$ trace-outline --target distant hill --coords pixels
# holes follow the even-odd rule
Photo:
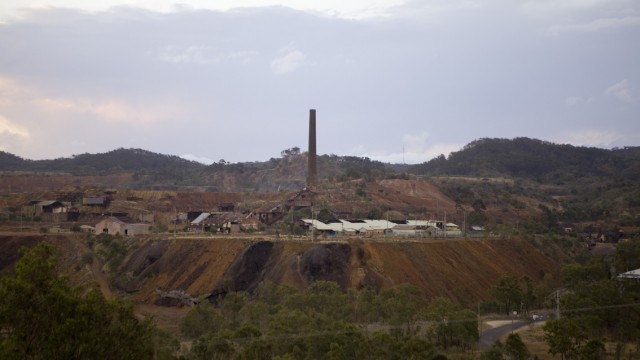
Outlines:
[[[226,192],[249,191],[265,192],[283,190],[301,189],[305,185],[307,160],[306,153],[301,153],[299,148],[283,150],[281,158],[273,158],[264,162],[229,163],[224,161],[207,165],[181,158],[177,156],[160,154],[140,149],[125,149],[121,148],[105,153],[75,155],[69,158],[61,158],[50,160],[27,160],[5,152],[0,152],[0,171],[42,172],[64,174],[76,176],[98,176],[125,173],[133,173],[131,187],[139,188],[172,189],[182,187],[202,187],[206,190]],[[318,167],[321,178],[342,180],[366,178],[373,179],[390,176],[397,173],[386,164],[366,158],[349,156],[321,155],[318,159]]]
[[[640,146],[611,150],[555,144],[528,138],[511,139],[479,139],[447,157],[442,156],[418,165],[387,164],[364,157],[320,155],[317,162],[319,174],[318,201],[332,211],[373,218],[392,210],[408,216],[444,216],[445,211],[452,222],[499,227],[505,224],[520,224],[535,232],[561,229],[560,224],[591,222],[615,223],[619,226],[640,227]],[[195,194],[202,198],[204,192],[220,194],[242,194],[245,208],[272,207],[266,198],[300,190],[305,187],[307,156],[298,147],[282,151],[281,157],[262,162],[229,163],[222,161],[209,165],[139,149],[118,149],[102,154],[84,154],[53,160],[28,160],[0,151],[0,188],[5,192],[21,193],[55,191],[67,185],[74,190],[92,188],[104,188],[116,190],[142,190],[176,191]],[[166,211],[171,203],[168,198],[152,206],[155,212]],[[534,223],[530,220],[543,215],[543,220]]]
[[[358,179],[377,180],[418,175],[428,176],[457,175],[479,177],[504,177],[526,179],[541,183],[561,184],[575,182],[583,182],[587,179],[612,179],[618,181],[634,181],[640,178],[640,147],[631,147],[611,150],[567,145],[560,145],[529,138],[481,139],[470,143],[447,158],[442,155],[425,163],[414,165],[388,164],[361,157],[329,155],[321,155],[318,159],[319,178],[323,181],[342,181]],[[133,174],[131,188],[176,189],[183,187],[199,187],[204,190],[227,192],[251,191],[264,192],[299,189],[304,187],[306,175],[306,154],[295,148],[284,150],[281,158],[273,158],[264,162],[229,163],[223,161],[209,165],[183,159],[177,156],[160,154],[140,149],[124,149],[120,148],[106,153],[76,155],[72,157],[49,160],[27,160],[5,152],[0,152],[0,171],[47,172],[74,175],[96,176],[126,173]]]
[[[640,174],[640,147],[634,147],[610,150],[588,147],[578,147],[570,145],[560,145],[529,138],[516,138],[512,140],[506,139],[481,139],[470,143],[461,150],[453,153],[447,158],[441,156],[430,161],[412,167],[409,172],[421,175],[456,175],[479,176],[503,176],[532,179],[540,182],[553,181],[560,179],[569,180],[585,177],[612,177],[637,178]]]
[[[29,161],[15,155],[2,151],[0,151],[0,170],[9,171],[13,171],[24,170],[29,167]]]
[[[159,154],[140,149],[126,149],[120,148],[109,152],[94,154],[85,153],[68,158],[59,158],[51,160],[26,160],[5,152],[0,153],[0,170],[21,171],[37,171],[67,173],[73,175],[104,175],[109,173],[134,172],[145,170],[159,170],[168,169],[186,171],[204,168],[205,165],[176,156]]]

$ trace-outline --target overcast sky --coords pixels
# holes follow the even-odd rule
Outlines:
[[[458,150],[471,141],[486,137],[510,138],[524,136],[553,142],[606,148],[640,145],[640,2],[636,0],[420,0],[414,1],[392,0],[188,1],[178,4],[168,1],[54,0],[45,1],[3,0],[0,4],[0,149],[30,159],[45,159],[134,147],[211,163],[223,159],[230,162],[261,161],[280,156],[281,150],[297,146],[306,151],[309,108],[317,109],[318,154],[365,156],[387,162],[419,163]]]

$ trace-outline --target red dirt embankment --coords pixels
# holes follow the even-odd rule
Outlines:
[[[367,240],[357,239],[342,242],[278,241],[269,246],[255,247],[265,241],[258,239],[230,239],[217,237],[204,239],[131,239],[131,251],[113,282],[113,292],[128,293],[141,303],[152,304],[158,302],[157,288],[164,291],[181,290],[194,297],[205,296],[225,286],[234,290],[251,290],[261,281],[290,284],[301,289],[315,280],[335,280],[344,288],[374,287],[380,289],[404,283],[409,283],[421,288],[427,297],[444,296],[469,306],[490,297],[489,290],[503,274],[512,274],[519,277],[527,276],[537,283],[543,273],[556,274],[559,266],[527,242],[517,239],[491,240],[471,240],[457,239],[422,241]],[[58,246],[61,270],[68,274],[72,282],[85,285],[96,283],[103,286],[103,274],[95,274],[96,268],[82,263],[89,249],[82,236],[49,236],[40,238]],[[5,259],[14,258],[18,244],[32,246],[35,242],[34,237],[0,237],[0,252]],[[11,265],[3,263],[3,272]]]
[[[302,289],[314,280],[330,280],[338,282],[344,288],[388,288],[398,284],[409,283],[421,288],[427,297],[444,296],[454,299],[468,306],[489,298],[488,290],[503,274],[526,275],[535,282],[545,273],[556,274],[558,265],[524,240],[448,240],[421,242],[378,241],[357,239],[338,243],[312,243],[308,241],[275,241],[269,250],[247,258],[248,249],[260,240],[214,239],[180,239],[150,240],[141,244],[125,265],[121,273],[130,281],[122,284],[122,288],[132,292],[139,301],[150,303],[158,299],[155,289],[182,290],[194,297],[210,294],[224,283],[238,290],[252,289],[261,281],[290,284]],[[255,256],[266,256],[262,260]]]

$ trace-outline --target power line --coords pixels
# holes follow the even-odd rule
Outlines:
[[[574,309],[563,309],[563,313],[582,312],[594,311],[608,309],[622,308],[640,306],[640,303],[633,303],[629,304],[623,304],[615,305],[601,306],[589,307]]]
[[[209,340],[215,343],[224,343],[228,341],[243,343],[252,340],[272,340],[295,339],[324,336],[364,333],[373,333],[379,330],[368,329],[368,326],[373,325],[380,326],[382,330],[400,330],[405,329],[409,326],[448,324],[466,323],[478,321],[478,317],[467,318],[451,320],[449,319],[443,319],[439,321],[415,321],[409,324],[399,325],[386,325],[378,323],[352,324],[357,328],[353,329],[323,331],[295,334],[269,335],[263,335],[255,337],[244,337]],[[612,309],[633,307],[640,306],[640,302],[636,303],[613,305],[588,307],[573,309],[562,310],[563,313],[585,312],[602,310],[607,309]]]

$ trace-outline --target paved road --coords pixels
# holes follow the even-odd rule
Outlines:
[[[488,348],[492,345],[499,339],[510,332],[529,324],[529,322],[524,320],[515,320],[511,323],[482,331],[483,332],[480,334],[479,345],[482,350]]]

